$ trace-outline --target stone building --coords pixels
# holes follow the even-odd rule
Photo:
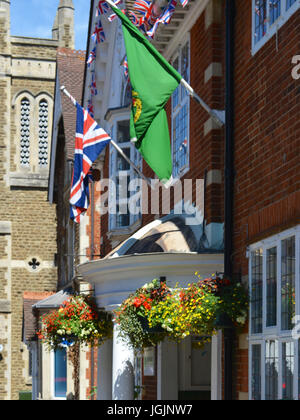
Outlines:
[[[48,181],[53,108],[56,71],[56,56],[58,47],[74,48],[74,9],[72,0],[60,0],[52,31],[52,39],[42,39],[14,36],[10,32],[10,0],[0,0],[0,7],[0,149],[0,193],[1,197],[0,212],[0,343],[1,347],[0,376],[0,400],[18,400],[24,393],[31,391],[32,375],[32,356],[31,347],[26,345],[26,337],[31,338],[24,329],[25,324],[23,314],[28,312],[28,298],[31,305],[57,289],[57,269],[55,265],[55,256],[57,252],[56,209],[54,204],[50,205],[48,201]]]

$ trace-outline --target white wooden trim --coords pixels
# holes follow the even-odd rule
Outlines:
[[[262,333],[256,334],[251,334],[251,304],[250,307],[249,353],[249,395],[252,400],[251,380],[252,370],[252,345],[257,344],[261,344],[261,398],[265,400],[265,349],[267,340],[276,340],[278,344],[278,399],[282,399],[283,395],[282,384],[283,377],[282,362],[282,345],[286,342],[292,342],[294,345],[294,365],[293,388],[293,398],[298,400],[298,370],[299,359],[298,355],[299,349],[299,341],[292,338],[292,330],[281,330],[281,301],[280,297],[281,287],[281,241],[294,236],[295,238],[295,286],[296,300],[295,313],[299,316],[300,306],[300,225],[298,225],[249,246],[250,253],[255,250],[261,248],[263,260],[262,272],[263,276],[263,299],[262,303],[263,307]],[[266,327],[266,251],[275,246],[277,250],[277,326]],[[252,280],[251,263],[252,259],[250,254],[249,263],[249,283],[251,289],[251,278]]]
[[[251,52],[253,57],[276,33],[289,19],[300,7],[300,0],[298,0],[286,11],[286,0],[281,0],[281,15],[273,24],[269,25],[269,1],[267,4],[267,28],[266,33],[256,44],[255,39],[255,0],[252,0],[252,47]]]

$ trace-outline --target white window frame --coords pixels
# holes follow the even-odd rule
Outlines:
[[[260,49],[264,45],[274,36],[277,32],[288,20],[300,7],[300,0],[298,0],[291,6],[286,10],[287,0],[281,0],[281,12],[279,18],[275,20],[274,24],[270,24],[269,19],[270,14],[269,5],[269,1],[267,1],[267,9],[266,11],[267,15],[266,28],[266,32],[264,36],[260,40],[256,42],[255,29],[255,19],[256,15],[255,8],[256,0],[252,0],[252,56],[254,56]]]
[[[118,153],[116,149],[110,144],[109,155],[109,176],[111,181],[116,185],[117,174],[122,174],[129,176],[129,183],[138,176],[137,175],[131,164],[128,170],[118,171],[116,166],[117,162]],[[117,226],[117,214],[110,212],[109,215],[109,231],[127,229],[134,224],[141,218],[141,214],[135,214],[129,213],[129,224],[122,226]],[[138,168],[142,171],[142,158],[138,150],[136,149],[134,144],[128,138],[128,142],[120,143],[118,144],[120,148],[130,148],[130,160],[135,163]],[[116,136],[118,123],[124,121],[130,121],[130,114],[123,115],[116,115],[111,125],[111,135],[113,139],[117,142],[117,138]],[[114,192],[115,189],[111,188],[109,192],[109,208],[113,208],[112,203],[116,202],[116,204],[127,204],[127,199],[116,200],[116,197],[113,197]],[[142,206],[142,197],[140,198],[141,203],[140,206]]]
[[[298,388],[299,355],[300,349],[299,339],[294,339],[292,334],[294,330],[281,330],[281,301],[280,297],[281,261],[281,241],[289,238],[295,236],[295,254],[296,258],[295,265],[295,314],[300,316],[300,224],[292,228],[254,244],[249,247],[249,286],[251,291],[251,281],[252,277],[251,268],[251,256],[252,252],[260,248],[262,249],[263,266],[262,279],[262,332],[258,333],[252,333],[251,316],[251,305],[250,303],[249,326],[249,398],[252,399],[252,345],[261,344],[261,399],[265,400],[265,349],[267,340],[274,340],[278,341],[279,366],[278,373],[278,399],[283,399],[282,382],[283,378],[282,361],[282,343],[287,342],[294,342],[294,352],[295,356],[294,361],[293,394],[293,398],[298,400],[300,392]],[[266,327],[266,254],[267,250],[276,246],[277,250],[277,326]]]
[[[171,148],[173,164],[173,178],[180,178],[189,171],[190,159],[190,95],[186,94],[182,100],[181,97],[181,92],[185,89],[181,84],[176,88],[179,89],[179,101],[175,108],[173,108],[173,104],[174,92],[171,100]],[[179,113],[186,104],[187,106],[187,132],[186,159],[186,163],[182,167],[178,168],[178,173],[175,173],[175,154],[176,156],[174,133],[174,125],[175,119]],[[185,81],[189,82],[190,76],[191,65],[190,52],[190,36],[188,33],[177,50],[174,54],[171,61],[172,65],[178,57],[179,61],[179,68],[178,70],[181,74],[180,61],[183,46],[184,47],[188,42],[189,46],[188,50],[189,72],[189,78]]]

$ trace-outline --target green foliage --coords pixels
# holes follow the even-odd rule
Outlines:
[[[242,284],[233,282],[226,278],[215,276],[201,280],[197,273],[198,281],[189,285],[185,288],[177,287],[173,289],[168,288],[165,283],[161,283],[156,279],[140,288],[126,299],[116,313],[116,320],[120,327],[120,335],[124,340],[128,340],[134,348],[139,349],[155,345],[166,337],[178,342],[189,335],[200,336],[199,346],[209,341],[218,329],[225,327],[217,322],[226,318],[234,327],[243,326],[247,320],[248,308],[248,294]],[[159,333],[153,333],[153,328],[158,328]]]
[[[74,342],[76,342],[93,345],[101,343],[112,336],[113,324],[110,315],[104,312],[98,312],[94,303],[89,296],[75,295],[63,303],[59,309],[48,313],[41,318],[42,326],[41,330],[37,332],[38,337],[50,348],[56,348],[62,344],[69,345]]]

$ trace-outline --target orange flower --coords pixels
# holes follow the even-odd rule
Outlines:
[[[141,306],[142,302],[142,300],[136,297],[135,298],[133,302],[133,305],[137,308]]]

